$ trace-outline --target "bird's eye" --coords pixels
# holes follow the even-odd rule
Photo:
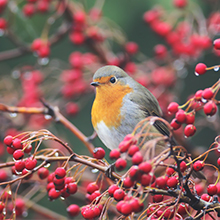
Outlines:
[[[112,84],[116,82],[116,78],[115,77],[111,77],[110,80],[110,81]]]

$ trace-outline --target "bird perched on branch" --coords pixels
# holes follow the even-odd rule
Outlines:
[[[149,90],[137,82],[119,67],[109,65],[100,68],[95,73],[91,85],[96,88],[96,96],[93,104],[91,113],[93,126],[98,135],[101,140],[108,148],[113,149],[118,148],[119,143],[123,140],[126,135],[132,133],[132,132],[137,124],[148,116],[156,116],[161,117],[161,110],[157,100]],[[155,120],[150,132],[156,132],[164,135],[169,136],[169,131],[165,124],[159,120]]]

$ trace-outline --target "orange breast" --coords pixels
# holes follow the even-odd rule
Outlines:
[[[121,114],[120,109],[121,109],[124,96],[132,91],[133,90],[129,86],[120,84],[116,84],[103,84],[97,87],[96,90],[96,97],[94,101],[91,114],[92,116],[92,123],[94,128],[96,128],[97,124],[102,121],[104,122],[106,126],[110,128],[112,126],[117,128],[120,124],[123,117]]]

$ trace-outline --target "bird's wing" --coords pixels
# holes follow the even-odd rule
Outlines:
[[[138,91],[135,91],[135,95],[132,94],[130,98],[131,100],[132,101],[139,105],[140,109],[144,112],[145,117],[154,116],[161,117],[161,114],[162,112],[158,103],[157,99],[153,96],[151,92],[144,87],[139,87]],[[170,134],[169,130],[166,125],[166,124],[159,120],[155,120],[154,125],[157,130],[162,134],[166,136],[169,136]]]

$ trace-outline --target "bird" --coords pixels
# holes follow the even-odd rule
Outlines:
[[[91,118],[92,124],[98,136],[107,148],[111,150],[116,149],[123,140],[126,135],[132,133],[136,125],[145,118],[151,116],[162,117],[162,112],[158,102],[154,96],[148,89],[137,82],[122,69],[116,66],[111,65],[107,65],[98,69],[95,73],[91,85],[96,88],[96,93],[91,112]],[[166,125],[161,120],[155,120],[150,132],[156,132],[168,136],[170,132]]]

